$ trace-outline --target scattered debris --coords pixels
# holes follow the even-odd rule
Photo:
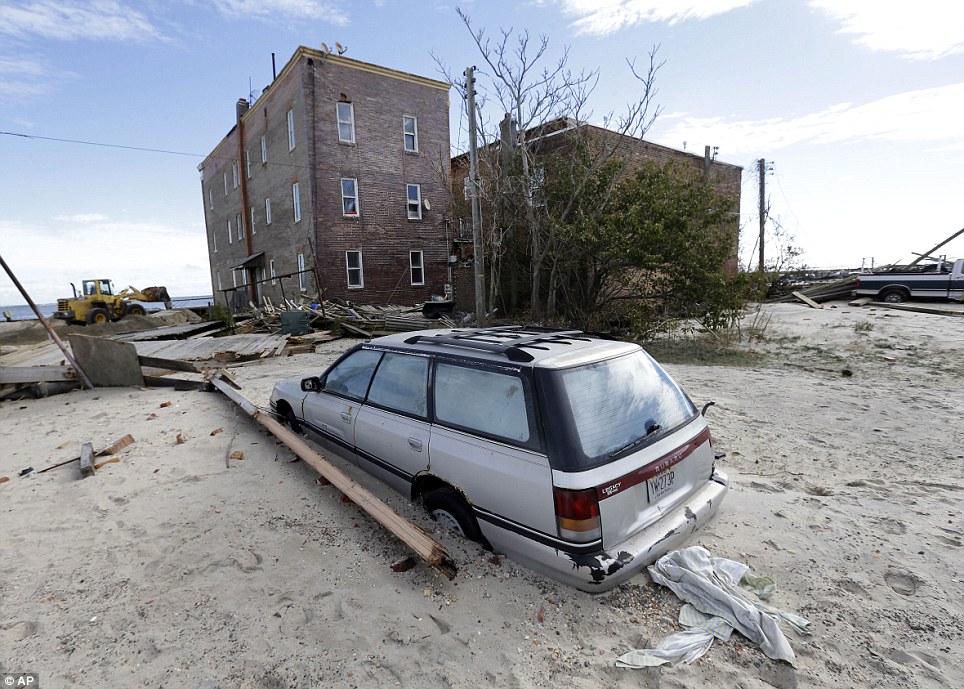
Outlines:
[[[95,474],[95,469],[93,459],[94,453],[92,443],[87,442],[82,444],[81,448],[80,463],[80,472],[82,477],[91,476]]]
[[[129,434],[122,437],[109,446],[93,454],[94,457],[98,457],[114,455],[135,442],[134,438]],[[82,456],[79,456],[50,466],[40,470],[36,473],[44,473],[51,470],[65,465],[80,460]]]
[[[168,401],[164,402],[159,405],[160,408],[164,408],[172,406],[172,402]]]
[[[244,453],[239,450],[235,450],[230,453],[229,457],[232,459],[241,460],[245,459],[244,458]]]
[[[405,572],[410,570],[416,566],[416,561],[412,556],[408,556],[393,562],[390,569],[394,572]]]
[[[176,434],[176,444],[180,445],[185,443],[188,441],[188,437],[181,433]]]
[[[211,432],[209,436],[215,436],[223,432],[224,429],[219,427]]]

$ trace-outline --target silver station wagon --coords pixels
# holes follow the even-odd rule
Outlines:
[[[593,337],[580,332],[513,327],[407,332],[375,339],[351,349],[322,374],[279,381],[271,396],[271,408],[296,431],[309,430],[327,451],[356,464],[424,506],[436,521],[530,568],[585,591],[600,592],[621,583],[670,550],[678,547],[716,512],[727,490],[728,478],[716,468],[709,429],[701,413],[668,374],[638,345]]]

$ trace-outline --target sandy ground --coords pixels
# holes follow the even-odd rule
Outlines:
[[[330,486],[318,486],[315,473],[218,393],[101,389],[0,405],[0,475],[12,479],[0,487],[0,672],[33,671],[49,687],[389,687],[394,686],[495,687],[964,687],[964,319],[841,306],[820,311],[786,303],[745,319],[743,332],[762,335],[748,346],[757,354],[751,367],[667,366],[696,402],[718,401],[709,414],[717,449],[724,450],[732,489],[716,519],[691,541],[720,556],[743,561],[778,583],[772,604],[811,619],[812,637],[789,636],[799,667],[772,661],[736,634],[690,666],[637,670],[615,668],[615,657],[676,632],[680,601],[642,574],[613,592],[592,596],[555,583],[439,530],[423,511],[362,474],[355,474],[401,513],[435,534],[460,566],[453,582],[424,564],[397,574],[390,565],[407,554],[405,547]],[[318,353],[272,359],[234,369],[247,397],[264,406],[277,378],[322,368],[351,342],[338,340]],[[80,480],[76,464],[31,477],[17,476],[24,467],[41,468],[76,455],[83,440],[103,448],[127,432],[137,441],[91,478]]]

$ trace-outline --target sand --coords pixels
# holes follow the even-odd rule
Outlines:
[[[745,318],[744,332],[762,332],[751,367],[667,365],[697,404],[717,400],[708,415],[732,488],[717,517],[689,543],[746,563],[778,584],[772,604],[811,619],[813,636],[787,635],[797,656],[797,668],[773,661],[736,634],[690,666],[639,670],[615,668],[615,657],[676,632],[680,601],[642,574],[612,592],[593,596],[553,582],[438,529],[422,510],[360,472],[348,470],[402,514],[436,535],[460,567],[452,582],[423,563],[406,572],[393,572],[390,565],[408,554],[404,546],[330,486],[317,486],[315,473],[218,393],[101,389],[0,405],[0,484],[0,672],[37,671],[44,687],[435,687],[956,687],[964,686],[964,319],[843,306],[818,311],[788,303]],[[321,369],[353,342],[343,340],[326,344],[318,353],[264,360],[233,369],[247,397],[264,406],[277,378]],[[25,467],[41,468],[77,455],[82,441],[103,448],[127,432],[137,441],[92,477],[80,481],[76,464],[26,478],[17,475]]]

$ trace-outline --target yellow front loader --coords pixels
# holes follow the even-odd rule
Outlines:
[[[73,283],[71,284],[75,297],[58,299],[56,312],[52,316],[72,323],[91,324],[99,324],[118,320],[127,315],[143,315],[146,311],[139,302],[164,302],[166,309],[173,308],[166,287],[160,286],[138,290],[130,286],[115,294],[112,282],[107,279],[91,279],[82,281],[82,289],[79,294]]]

